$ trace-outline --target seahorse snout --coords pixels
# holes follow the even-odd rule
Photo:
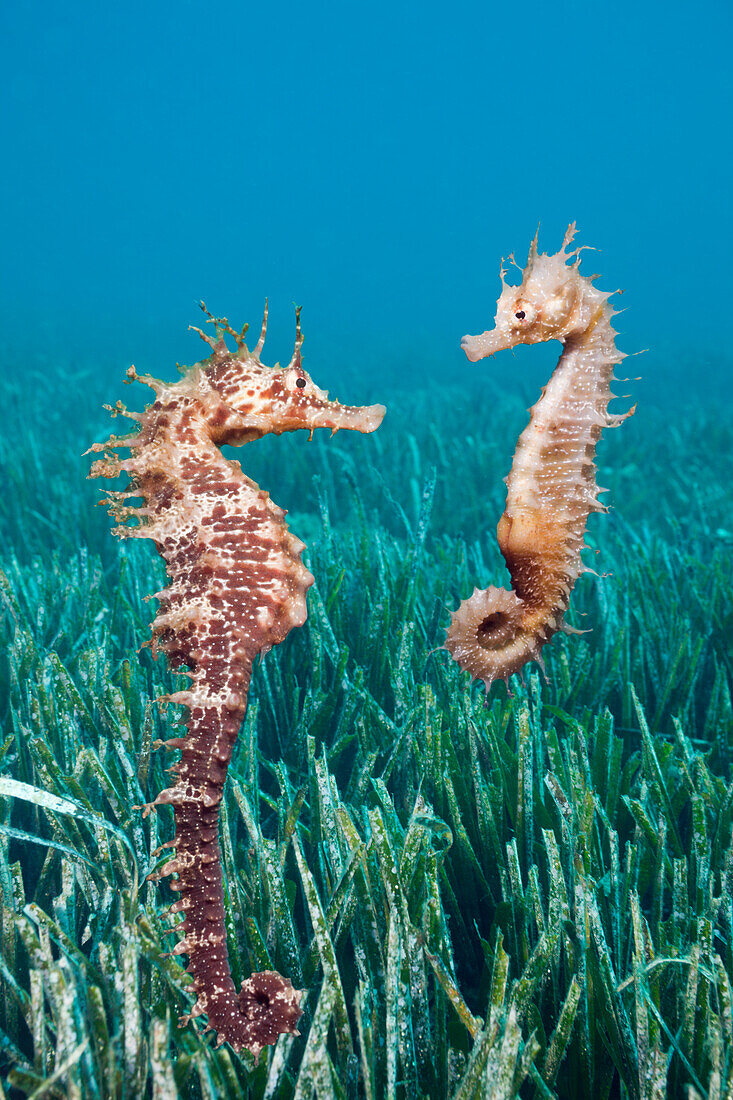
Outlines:
[[[480,335],[466,335],[462,337],[461,346],[470,362],[476,362],[510,346],[508,340],[495,328]]]
[[[344,429],[357,431],[366,434],[373,432],[379,427],[386,412],[385,406],[381,405],[363,406],[342,406],[336,403],[330,403],[321,409],[316,411],[308,426],[315,427],[330,428],[334,431]]]

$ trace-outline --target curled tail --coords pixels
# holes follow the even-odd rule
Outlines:
[[[297,1034],[297,1024],[301,1015],[300,994],[287,978],[272,970],[252,974],[237,991],[232,980],[227,950],[222,872],[218,840],[219,810],[227,764],[243,713],[242,709],[195,708],[190,712],[180,762],[171,769],[177,776],[177,783],[159,794],[155,804],[172,804],[175,812],[176,836],[163,847],[175,848],[175,855],[165,863],[155,877],[171,876],[170,888],[180,895],[169,911],[184,918],[175,928],[180,937],[172,953],[188,955],[187,971],[191,976],[190,989],[196,999],[190,1013],[179,1020],[182,1027],[195,1017],[207,1016],[207,1028],[217,1032],[217,1045],[227,1041],[236,1052],[245,1047],[256,1055],[264,1046],[275,1042],[281,1033]]]

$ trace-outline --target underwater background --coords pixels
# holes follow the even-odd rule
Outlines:
[[[731,11],[729,5],[405,5],[45,4],[33,0],[0,15],[3,103],[0,431],[0,1096],[96,1098],[573,1098],[733,1097],[733,569],[731,371]],[[139,808],[169,783],[154,740],[169,736],[176,718],[150,702],[182,682],[143,649],[164,571],[152,544],[115,541],[81,452],[110,433],[105,403],[141,408],[146,395],[122,387],[128,365],[167,380],[201,356],[198,304],[257,327],[266,295],[271,303],[266,362],[291,356],[295,303],[303,305],[304,364],[316,383],[350,404],[384,403],[389,411],[375,436],[284,436],[228,453],[286,509],[314,578],[307,623],[258,663],[221,810],[229,947],[235,982],[272,965],[307,992],[300,1032],[253,1058],[214,1046],[197,1022],[177,1028],[191,1001],[164,912],[174,895],[146,878],[173,826],[168,809],[143,819]],[[568,621],[590,633],[551,642],[545,683],[536,667],[485,697],[441,649],[450,612],[476,586],[507,583],[495,535],[516,440],[558,356],[557,343],[468,364],[459,337],[491,327],[501,257],[515,251],[520,265],[539,222],[541,250],[556,251],[571,220],[602,289],[622,288],[619,347],[628,353],[615,391],[639,403],[635,417],[601,441],[596,462],[612,511],[589,520],[587,562],[602,575],[579,580]]]

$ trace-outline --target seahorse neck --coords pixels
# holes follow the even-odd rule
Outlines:
[[[555,412],[555,404],[567,401],[572,390],[574,401],[582,402],[583,397],[599,398],[599,387],[607,394],[611,379],[614,365],[621,357],[615,346],[615,332],[611,323],[613,312],[604,302],[595,312],[586,328],[570,335],[565,339],[560,357],[541,399],[532,411],[548,416]]]
[[[575,355],[583,360],[586,365],[602,370],[622,358],[615,346],[616,331],[611,324],[615,311],[603,300],[592,315],[589,324],[582,331],[569,335],[565,342],[562,359],[565,355]]]

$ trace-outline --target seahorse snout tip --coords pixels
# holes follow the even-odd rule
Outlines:
[[[490,338],[492,334],[487,332],[479,336],[473,335],[466,335],[461,338],[461,347],[470,362],[476,362],[481,359],[490,356],[498,349],[492,346]]]
[[[364,415],[363,420],[364,426],[362,430],[365,434],[369,434],[379,428],[386,413],[386,406],[379,404],[364,407],[363,411]]]

